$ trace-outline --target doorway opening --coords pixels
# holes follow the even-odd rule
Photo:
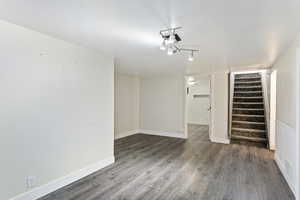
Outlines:
[[[276,110],[276,71],[264,70],[258,70],[254,71],[246,71],[230,72],[230,92],[229,115],[229,136],[232,143],[237,143],[257,146],[271,149],[275,149]]]
[[[185,80],[185,93],[186,91],[185,100],[186,103],[185,108],[185,134],[187,138],[190,134],[190,133],[198,129],[202,129],[205,130],[200,132],[207,133],[204,137],[208,140],[210,131],[211,113],[211,79],[209,75],[204,76],[198,75],[194,75],[192,76],[187,76]]]

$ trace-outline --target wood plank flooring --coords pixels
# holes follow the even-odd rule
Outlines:
[[[208,126],[189,125],[189,140],[140,134],[116,140],[115,143],[115,151],[116,163],[40,199],[41,200],[152,200],[191,200],[195,199],[200,200],[286,200],[295,199],[277,167],[273,159],[273,153],[267,149],[251,146],[235,144],[227,145],[211,143],[208,137]]]

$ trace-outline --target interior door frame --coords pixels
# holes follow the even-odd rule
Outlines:
[[[202,77],[209,78],[209,103],[210,107],[209,114],[209,121],[208,119],[209,125],[208,123],[209,129],[209,137],[211,134],[211,98],[211,80],[211,75],[209,74],[194,74],[190,75],[186,75],[184,78],[184,103],[185,101],[184,110],[184,137],[187,138],[188,138],[188,88],[190,87],[188,84],[188,78],[192,76]]]
[[[229,96],[229,134],[228,132],[229,138],[231,138],[232,114],[233,101],[234,91],[234,79],[235,75],[241,74],[254,73],[258,73],[261,75],[262,79],[263,93],[265,110],[265,114],[267,127],[268,136],[269,138],[270,131],[269,133],[270,125],[270,121],[269,117],[270,113],[270,106],[269,102],[270,100],[268,96],[269,88],[267,87],[267,83],[266,76],[269,71],[268,69],[244,69],[246,70],[241,70],[231,71],[230,74],[229,79],[230,83]]]
[[[270,74],[270,114],[270,119],[269,138],[269,148],[272,150],[276,150],[276,113],[277,95],[277,70],[272,70]]]

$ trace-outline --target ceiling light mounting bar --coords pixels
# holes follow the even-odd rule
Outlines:
[[[201,50],[197,49],[193,49],[183,48],[179,48],[179,51],[183,51],[194,52],[198,52]]]
[[[164,33],[167,33],[169,35],[171,33],[175,33],[175,31],[182,28],[183,27],[174,27],[176,28],[172,28],[161,30],[160,31],[160,35],[164,37],[165,36]]]

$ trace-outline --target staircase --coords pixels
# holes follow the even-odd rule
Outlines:
[[[262,147],[267,147],[267,134],[264,107],[263,91],[262,84],[261,75],[258,73],[250,73],[246,74],[238,74],[234,75],[234,89],[232,105],[231,136],[231,143],[249,144]]]

